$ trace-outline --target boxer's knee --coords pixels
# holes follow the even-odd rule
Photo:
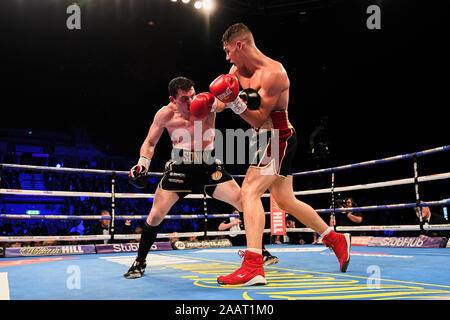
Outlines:
[[[275,200],[279,208],[284,211],[291,211],[287,208],[291,208],[290,207],[292,203],[291,200],[289,200],[285,198],[281,197],[281,198]]]
[[[239,188],[235,188],[231,194],[231,202],[238,206],[240,206],[235,208],[241,211],[242,203],[242,194],[240,189]]]
[[[247,184],[248,185],[244,185],[241,189],[241,199],[242,203],[246,203],[251,202],[258,200],[260,200],[261,195],[262,197],[263,192],[259,191],[258,188],[255,187],[251,185]]]
[[[163,220],[166,214],[167,213],[158,212],[158,210],[153,210],[153,207],[152,209],[146,220],[147,224],[154,227],[157,226],[159,226]]]

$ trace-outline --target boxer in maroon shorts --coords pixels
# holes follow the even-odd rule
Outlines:
[[[256,47],[252,33],[243,23],[237,23],[228,28],[222,38],[223,47],[228,61],[233,64],[229,74],[219,76],[210,84],[210,91],[219,101],[216,106],[229,108],[252,126],[256,135],[265,130],[272,132],[271,140],[259,162],[249,167],[241,188],[241,193],[246,229],[247,248],[241,268],[226,276],[222,276],[217,279],[219,284],[232,285],[259,285],[266,284],[261,253],[262,238],[265,220],[261,196],[268,189],[281,209],[289,213],[322,236],[324,244],[334,251],[339,261],[341,271],[346,272],[350,259],[350,235],[337,233],[324,222],[313,208],[296,198],[293,191],[293,185],[291,163],[296,147],[296,133],[288,119],[289,89],[290,85],[288,76],[282,64],[266,56]],[[253,91],[253,100],[258,100],[257,106],[244,98],[239,91],[240,86],[245,90],[252,89],[257,93],[258,98]],[[273,133],[276,133],[278,138],[274,141]],[[277,147],[271,149],[272,144]]]

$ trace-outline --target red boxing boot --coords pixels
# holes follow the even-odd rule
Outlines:
[[[241,267],[234,272],[226,276],[221,276],[217,278],[217,282],[222,285],[240,285],[244,286],[263,285],[267,283],[264,272],[263,263],[263,258],[262,254],[258,254],[247,250],[244,255],[244,259],[242,263]]]
[[[348,265],[350,261],[350,257],[351,237],[349,233],[341,234],[331,230],[327,235],[323,237],[323,243],[328,247],[333,250],[340,263],[340,272],[346,272]]]

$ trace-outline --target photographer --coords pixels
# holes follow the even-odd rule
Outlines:
[[[332,214],[330,217],[330,226],[353,226],[361,224],[363,220],[362,212],[343,211],[341,212],[336,212],[334,217]],[[357,205],[352,198],[348,197],[343,200],[336,200],[336,207],[341,208],[351,208]]]

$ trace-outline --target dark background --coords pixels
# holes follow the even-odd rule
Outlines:
[[[181,75],[192,78],[197,84],[197,92],[205,91],[216,76],[228,72],[230,65],[225,59],[220,40],[222,34],[231,23],[244,22],[253,31],[257,46],[263,53],[282,62],[291,80],[289,115],[299,135],[299,147],[294,170],[302,170],[315,167],[308,159],[309,137],[323,115],[328,117],[328,134],[331,153],[327,165],[339,165],[423,150],[448,144],[448,74],[449,69],[448,30],[448,10],[439,2],[397,0],[393,1],[216,1],[216,9],[209,15],[193,8],[193,4],[173,3],[167,0],[78,1],[81,11],[81,30],[66,29],[67,7],[72,1],[30,1],[2,0],[0,6],[1,52],[1,128],[41,129],[64,132],[73,127],[83,127],[99,149],[107,145],[112,155],[137,156],[155,112],[168,102],[167,84],[173,77]],[[217,116],[217,129],[248,128],[247,124],[229,110]],[[370,30],[366,27],[367,7],[375,3],[381,7],[381,30]],[[167,156],[168,137],[166,133],[158,147],[160,155]]]

